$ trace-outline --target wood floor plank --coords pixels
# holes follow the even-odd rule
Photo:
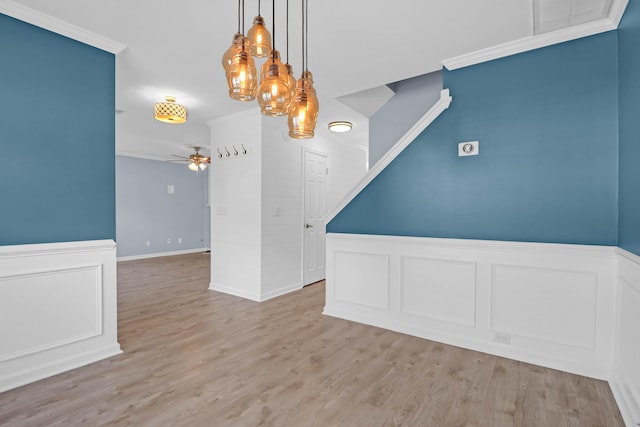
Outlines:
[[[322,315],[324,288],[323,282],[260,304],[209,290],[209,256],[193,254],[169,257],[118,263],[118,322],[119,338],[124,354],[0,394],[0,425],[13,427],[70,426],[294,426],[424,426],[428,427],[469,426],[624,426],[607,383],[547,369]]]

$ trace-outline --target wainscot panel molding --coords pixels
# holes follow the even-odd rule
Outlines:
[[[0,392],[35,381],[121,353],[117,338],[117,308],[115,243],[111,240],[6,246],[0,248]]]
[[[640,324],[640,257],[622,249],[618,249],[617,305],[616,316],[615,349],[612,377],[609,382],[615,398],[627,426],[636,426],[640,421],[640,336],[637,329]]]
[[[615,247],[406,237],[328,233],[327,238],[327,277],[325,314],[372,325],[441,342],[569,372],[608,380],[613,357],[616,296],[616,251]],[[640,354],[640,345],[636,340],[635,355]],[[637,366],[632,367],[640,374]]]

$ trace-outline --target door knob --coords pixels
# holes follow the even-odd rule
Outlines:
[[[305,224],[305,228],[309,229],[307,228],[313,228],[313,226],[309,224]]]

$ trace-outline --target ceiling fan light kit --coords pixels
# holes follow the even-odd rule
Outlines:
[[[171,96],[166,96],[165,101],[156,103],[154,109],[154,116],[156,120],[167,123],[174,124],[178,124],[185,123],[187,119],[187,109],[182,105],[176,103],[176,99]]]
[[[197,172],[200,170],[205,171],[212,159],[199,153],[201,147],[195,145],[194,149],[196,154],[192,154],[188,157],[179,156],[173,155],[178,158],[174,160],[168,160],[171,162],[190,162],[187,166],[190,170]]]

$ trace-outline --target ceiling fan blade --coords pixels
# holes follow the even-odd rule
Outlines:
[[[190,162],[190,160],[188,159],[172,159],[168,160],[165,160],[165,162]]]

